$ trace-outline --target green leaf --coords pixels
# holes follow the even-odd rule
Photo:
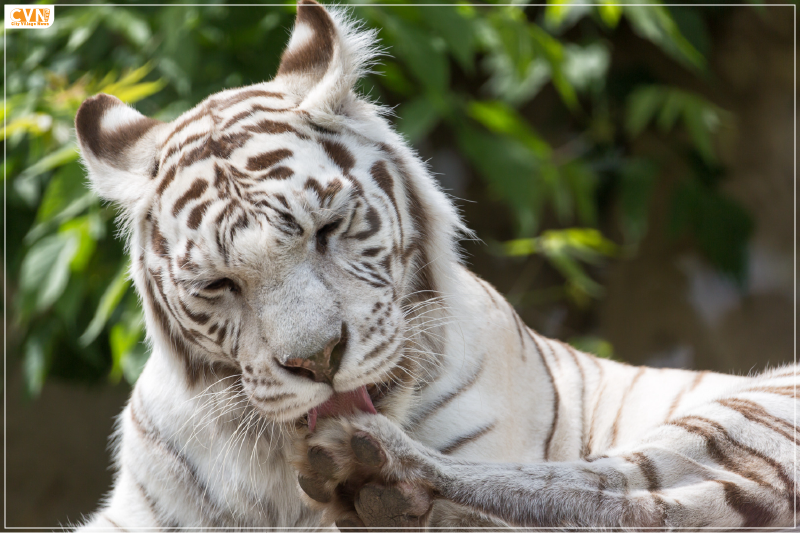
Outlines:
[[[664,100],[657,118],[657,125],[662,132],[667,132],[671,130],[687,104],[688,98],[684,92],[675,90],[666,90]]]
[[[124,102],[129,103],[133,103],[159,92],[168,84],[163,78],[156,81],[137,83],[146,76],[153,68],[152,64],[148,63],[123,75],[118,81],[106,84],[103,82],[99,83],[100,89],[96,92],[101,92],[115,96]]]
[[[386,21],[389,29],[394,36],[393,51],[397,57],[405,62],[411,72],[424,87],[436,93],[445,93],[449,80],[449,67],[446,56],[442,47],[436,45],[434,37],[421,29],[396,18],[387,18]]]
[[[657,115],[657,124],[660,130],[666,133],[673,129],[679,117],[687,130],[695,148],[708,165],[717,162],[711,137],[718,130],[725,112],[699,95],[670,87],[654,86],[646,86],[635,89],[628,99],[626,118],[626,129],[630,137],[634,137],[643,131],[654,115]]]
[[[401,67],[396,62],[386,60],[383,64],[375,68],[381,75],[379,79],[382,85],[395,92],[401,95],[407,96],[413,94],[416,89],[414,85],[406,76],[403,72]]]
[[[123,376],[130,385],[134,385],[141,373],[149,357],[150,353],[145,344],[142,335],[140,334],[137,343],[130,347],[130,349],[123,354],[120,360]]]
[[[521,234],[532,233],[537,225],[543,199],[541,185],[537,173],[540,168],[539,161],[526,146],[513,139],[499,137],[482,132],[469,126],[465,125],[457,129],[459,147],[461,151],[475,166],[494,194],[509,204],[515,212]]]
[[[475,28],[467,12],[460,10],[455,6],[427,6],[424,10],[423,22],[444,38],[448,48],[464,71],[470,74],[474,71],[473,59],[475,51]]]
[[[600,337],[588,335],[584,336],[573,337],[568,340],[568,343],[575,348],[581,351],[589,353],[601,358],[616,360],[614,353],[613,347],[610,342]]]
[[[65,222],[83,213],[86,209],[97,205],[99,201],[97,197],[91,192],[87,192],[83,195],[78,197],[52,218],[34,226],[25,237],[24,242],[29,245],[34,242],[51,231],[56,227]]]
[[[397,130],[407,138],[409,142],[414,143],[427,136],[440,120],[440,116],[438,110],[428,98],[424,97],[420,97],[401,105],[398,110]]]
[[[14,188],[27,203],[33,207],[39,199],[39,191],[40,184],[39,177],[44,173],[77,160],[79,156],[77,147],[71,143],[47,155],[23,171],[14,181]]]
[[[40,336],[32,335],[25,344],[22,367],[26,391],[28,395],[35,397],[39,395],[43,386],[47,373],[47,360],[46,349],[44,341]]]
[[[657,167],[652,161],[645,159],[632,159],[625,163],[620,174],[619,189],[619,200],[622,231],[627,243],[636,244],[643,238],[647,230],[650,201],[657,172]]]
[[[665,96],[664,90],[660,87],[656,86],[648,86],[635,89],[628,98],[625,119],[625,127],[626,131],[630,137],[636,137],[644,130],[654,117],[663,103]]]
[[[500,101],[471,101],[468,105],[467,111],[469,116],[482,124],[491,131],[510,136],[523,143],[535,153],[539,158],[546,158],[551,156],[552,150],[549,144],[545,141],[533,130],[528,121],[524,120],[514,108]]]
[[[595,193],[598,182],[598,178],[594,172],[583,161],[576,159],[562,166],[560,170],[562,178],[568,188],[569,197],[573,200],[576,207],[579,221],[585,225],[593,225],[597,223],[596,203]]]
[[[689,41],[684,37],[667,9],[660,5],[650,5],[648,6],[624,6],[623,11],[634,30],[640,36],[649,40],[661,48],[666,53],[683,65],[697,71],[704,69],[706,65],[705,59]]]
[[[87,194],[92,194],[86,186],[86,180],[85,173],[79,164],[75,163],[61,167],[49,183],[44,193],[37,212],[36,220],[40,223],[48,221],[55,217],[70,205]]]
[[[503,243],[503,249],[506,255],[512,256],[540,254],[566,279],[567,292],[579,306],[584,306],[592,297],[596,298],[602,295],[603,287],[588,276],[579,262],[597,263],[601,258],[616,255],[618,246],[604,238],[600,232],[594,229],[574,228],[570,229],[545,231],[536,239],[518,239]]]
[[[622,14],[622,7],[617,3],[606,0],[603,0],[599,6],[597,6],[601,20],[610,28],[615,28],[617,25]]]
[[[674,238],[687,233],[693,237],[698,247],[714,266],[743,286],[747,279],[747,247],[754,228],[754,224],[750,215],[738,202],[703,184],[698,179],[690,179],[681,184],[674,192],[671,205],[670,230]]]
[[[79,248],[79,238],[73,233],[60,233],[42,239],[32,246],[24,258],[21,266],[20,285],[23,292],[23,298],[29,302],[36,311],[40,311],[51,306],[63,292],[69,279],[71,262]]]
[[[61,225],[59,229],[60,234],[73,236],[77,245],[76,249],[70,262],[70,267],[73,272],[82,272],[86,267],[97,245],[96,220],[96,215],[88,214],[88,215],[70,220]]]
[[[548,25],[556,27],[562,23],[569,11],[570,7],[569,2],[558,2],[554,0],[549,0],[545,10],[545,19]]]
[[[498,11],[489,16],[492,39],[495,43],[493,47],[511,68],[511,72],[518,80],[528,77],[529,67],[535,56],[534,48],[528,26],[521,12],[517,9],[509,8],[508,10]]]
[[[124,312],[120,321],[112,326],[109,336],[109,341],[112,353],[112,368],[109,374],[109,380],[113,383],[117,383],[122,375],[132,386],[138,378],[149,355],[147,348],[143,341],[144,325],[144,318],[136,298],[129,298]]]
[[[563,76],[576,91],[584,91],[590,89],[601,90],[604,86],[610,64],[610,51],[606,46],[600,43],[593,43],[584,47],[573,45],[568,45],[564,47],[565,58],[562,66]]]
[[[574,88],[567,77],[564,73],[565,55],[563,44],[536,25],[530,24],[529,30],[532,41],[539,55],[545,58],[549,64],[553,83],[561,98],[565,105],[572,111],[577,111],[579,107],[577,96]]]
[[[53,120],[52,116],[44,113],[35,113],[26,115],[15,119],[8,123],[6,128],[4,128],[0,140],[4,140],[19,132],[24,132],[34,136],[40,136],[51,130]]]
[[[558,230],[549,230],[544,232],[537,238],[518,239],[507,241],[503,244],[506,255],[514,256],[527,255],[535,253],[548,253],[556,251],[566,253],[578,257],[582,260],[593,262],[603,256],[612,256],[618,253],[618,247],[602,235],[598,230],[591,228],[570,228]]]
[[[714,165],[717,159],[712,141],[712,134],[716,132],[720,123],[720,112],[714,107],[703,100],[698,98],[691,98],[686,103],[683,110],[683,121],[693,142],[695,148],[707,164]]]
[[[100,300],[99,304],[91,321],[86,330],[80,338],[79,342],[82,346],[86,346],[93,342],[101,332],[112,313],[118,306],[130,285],[130,280],[128,277],[128,271],[129,265],[127,261],[119,270],[104,292]]]
[[[168,83],[164,80],[157,80],[157,81],[138,84],[122,88],[115,89],[114,91],[109,93],[126,103],[134,103],[145,98],[161,91]]]
[[[105,21],[110,28],[120,33],[133,43],[141,47],[148,43],[152,37],[152,33],[146,21],[133,11],[131,10],[115,7],[106,11]]]

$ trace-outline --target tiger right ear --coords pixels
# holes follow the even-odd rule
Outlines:
[[[83,159],[89,171],[89,176],[94,190],[104,199],[115,202],[124,207],[129,207],[142,197],[157,171],[158,135],[162,122],[144,116],[115,97],[105,94],[99,94],[84,101],[77,112],[75,121],[77,136]]]
[[[319,111],[335,114],[339,111],[343,103],[347,102],[357,81],[370,67],[381,52],[377,46],[377,33],[372,30],[362,30],[342,8],[327,9],[314,0],[298,0],[296,21],[287,47],[282,56],[276,79],[285,82],[291,91],[303,99],[299,108],[308,111]]]

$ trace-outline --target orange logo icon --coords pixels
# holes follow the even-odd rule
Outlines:
[[[5,28],[45,28],[51,26],[53,20],[54,6],[50,5],[41,5],[37,6],[23,5],[5,5]]]

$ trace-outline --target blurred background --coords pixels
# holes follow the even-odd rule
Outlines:
[[[468,265],[504,293],[532,328],[594,353],[632,363],[747,373],[793,360],[794,330],[794,6],[643,7],[572,4],[555,5],[415,7],[360,5],[353,13],[369,27],[377,27],[389,54],[360,90],[395,111],[394,123],[428,162],[481,241],[464,243]],[[101,204],[88,190],[75,146],[73,119],[80,102],[98,92],[112,93],[147,115],[170,121],[216,91],[272,78],[293,21],[295,7],[171,6],[156,7],[56,6],[54,25],[46,30],[5,30],[6,254],[7,526],[56,527],[92,512],[111,481],[107,437],[147,356],[139,302],[126,277],[127,261],[115,230],[113,208]]]

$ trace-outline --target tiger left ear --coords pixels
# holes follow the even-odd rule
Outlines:
[[[289,42],[282,56],[276,80],[284,81],[291,91],[302,98],[301,109],[336,112],[339,106],[351,96],[353,88],[377,54],[375,31],[360,31],[342,10],[336,8],[329,10],[313,0],[299,0],[297,7],[296,22]]]
[[[76,114],[75,125],[82,158],[88,170],[93,189],[103,198],[127,208],[142,197],[156,169],[157,150],[157,134],[163,122],[144,116],[115,97],[105,94],[99,94],[84,101]]]

